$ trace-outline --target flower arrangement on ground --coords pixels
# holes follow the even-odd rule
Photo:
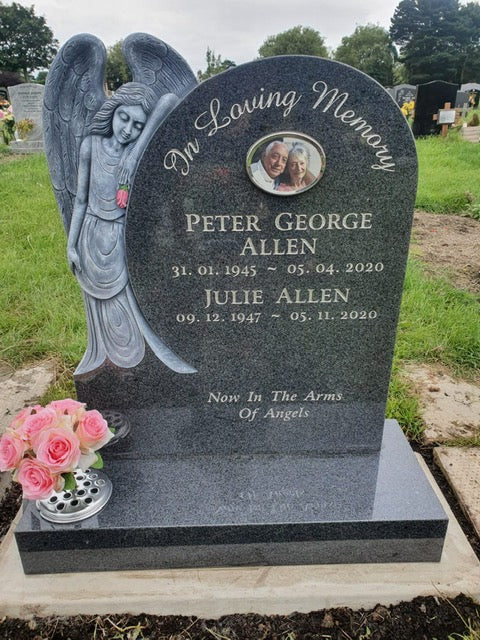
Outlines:
[[[28,118],[24,118],[17,123],[17,129],[21,139],[24,139],[27,134],[33,130],[34,126],[34,122],[32,119]]]
[[[410,125],[413,122],[415,110],[415,102],[416,101],[412,100],[408,102],[406,102],[402,105],[401,110],[403,114],[406,118]]]
[[[26,499],[41,500],[49,497],[53,491],[74,490],[76,485],[73,471],[78,468],[84,471],[88,468],[102,469],[104,463],[98,450],[109,442],[114,434],[100,413],[95,410],[86,411],[86,405],[71,399],[52,401],[45,407],[38,405],[23,409],[14,419],[0,439],[0,471],[13,471],[13,479],[21,484]]]
[[[4,100],[0,100],[0,134],[2,135],[4,143],[7,145],[14,139],[14,134],[16,126],[12,108],[10,104],[7,100],[3,99]]]

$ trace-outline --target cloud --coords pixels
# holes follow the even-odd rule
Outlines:
[[[277,34],[297,25],[308,26],[320,32],[329,48],[336,49],[343,36],[352,34],[356,26],[370,22],[387,28],[398,1],[394,0],[322,0],[315,2],[311,0],[261,0],[211,0],[207,3],[194,0],[129,0],[84,0],[80,3],[66,2],[62,0],[37,0],[34,4],[36,15],[43,15],[59,41],[63,44],[70,36],[83,32],[95,33],[108,47],[134,31],[145,31],[162,39],[179,51],[195,71],[205,67],[205,54],[208,46],[216,53],[239,64],[257,58],[259,48],[268,36]]]

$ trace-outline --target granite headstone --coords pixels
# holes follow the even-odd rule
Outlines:
[[[125,237],[130,288],[152,333],[161,338],[168,351],[163,359],[147,348],[143,362],[125,371],[106,362],[99,370],[76,377],[79,398],[93,406],[121,408],[130,418],[131,431],[123,440],[105,451],[105,469],[114,483],[114,497],[96,518],[77,525],[46,526],[30,505],[15,533],[26,573],[42,572],[256,564],[293,564],[440,560],[447,519],[397,424],[384,416],[415,195],[417,172],[414,140],[401,111],[381,86],[367,76],[343,64],[318,58],[289,56],[251,62],[217,76],[191,90],[154,133],[139,164],[128,205]]]
[[[468,93],[471,91],[475,91],[480,92],[480,84],[478,83],[465,83],[461,85],[460,90],[464,92]]]
[[[440,133],[440,128],[433,116],[449,102],[453,108],[455,104],[458,85],[442,81],[433,81],[428,83],[418,85],[415,106],[415,115],[413,125],[413,132],[415,136],[422,136]]]
[[[18,139],[10,144],[13,151],[20,153],[28,153],[44,150],[43,137],[43,128],[42,123],[43,101],[45,87],[41,84],[25,83],[9,87],[8,91],[13,110],[14,116],[17,123],[25,119],[30,119],[33,123],[33,128],[25,135],[23,139]]]
[[[396,102],[400,107],[405,103],[410,102],[415,100],[416,96],[416,92],[417,88],[416,85],[406,84],[401,84],[393,87],[393,95]]]
[[[464,107],[464,106],[468,107],[469,95],[467,92],[461,91],[457,91],[456,96],[455,104],[455,108],[459,108],[460,109]]]

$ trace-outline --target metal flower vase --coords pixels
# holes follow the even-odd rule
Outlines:
[[[110,499],[113,487],[112,483],[105,473],[96,469],[88,469],[84,471],[78,469],[74,471],[76,486],[74,490],[55,492],[47,498],[36,502],[40,515],[45,520],[59,524],[74,523],[90,517],[100,512]]]

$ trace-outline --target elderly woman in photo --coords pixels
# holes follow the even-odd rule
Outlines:
[[[315,179],[309,170],[310,154],[306,146],[302,144],[295,143],[289,152],[286,167],[286,180],[282,180],[278,187],[278,191],[295,191],[304,189]]]

